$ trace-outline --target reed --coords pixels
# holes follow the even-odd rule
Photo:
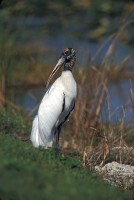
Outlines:
[[[134,94],[132,86],[132,81],[134,77],[132,70],[128,68],[131,57],[130,55],[125,57],[121,63],[117,63],[115,54],[116,50],[116,45],[119,37],[123,30],[127,27],[128,23],[126,23],[117,33],[110,36],[106,42],[112,41],[100,64],[99,65],[94,62],[101,53],[106,43],[103,44],[93,57],[89,56],[89,63],[87,63],[87,67],[75,68],[74,73],[75,78],[78,84],[78,95],[76,101],[75,109],[70,119],[70,122],[63,127],[61,135],[61,144],[63,148],[70,149],[77,149],[83,156],[85,165],[94,166],[98,164],[102,165],[109,160],[115,159],[114,149],[128,147],[133,144],[134,139],[132,134],[134,129],[132,125],[132,119],[126,122],[125,123],[126,109],[129,107],[133,113],[134,111]],[[3,42],[0,48],[0,75],[1,79],[0,84],[0,103],[1,107],[5,106],[10,107],[16,110],[20,110],[21,109],[12,102],[16,98],[13,94],[11,98],[10,88],[17,87],[24,90],[30,86],[44,86],[44,92],[46,82],[51,70],[49,61],[47,58],[50,53],[53,54],[55,59],[51,65],[52,67],[56,58],[55,49],[39,49],[38,45],[32,44],[29,46],[16,43],[15,46],[13,41]],[[130,81],[130,102],[122,106],[122,116],[116,124],[111,124],[110,120],[112,116],[116,115],[116,107],[114,112],[110,107],[111,101],[109,95],[108,84],[112,81],[118,81],[123,79]],[[133,160],[127,155],[125,159],[121,153],[118,157],[119,161],[132,164]],[[104,109],[104,104],[107,104],[107,113]],[[33,114],[30,111],[28,115]],[[30,135],[30,132],[26,133]]]
[[[97,66],[90,64],[92,65],[88,68],[79,69],[75,74],[78,84],[78,96],[76,102],[75,109],[69,124],[68,122],[64,129],[63,127],[61,141],[63,148],[73,149],[74,148],[78,150],[83,156],[83,165],[86,166],[93,167],[97,165],[101,166],[110,161],[116,161],[122,163],[134,165],[134,161],[133,156],[134,150],[132,147],[134,143],[133,130],[134,132],[133,119],[128,119],[126,122],[126,112],[128,107],[133,113],[134,109],[134,98],[132,84],[133,77],[130,75],[130,90],[129,101],[119,107],[122,109],[122,115],[113,125],[111,122],[111,117],[116,117],[116,107],[115,110],[111,110],[111,100],[109,96],[109,92],[108,85],[111,80],[115,80],[115,73],[116,77],[120,77],[127,73],[126,69],[122,66],[113,66],[111,59],[115,50],[115,41],[113,41],[106,53],[99,68]],[[107,113],[104,109],[104,104],[107,105]]]

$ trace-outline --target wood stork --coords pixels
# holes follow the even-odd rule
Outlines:
[[[74,78],[72,72],[72,70],[76,60],[75,50],[71,48],[67,48],[65,49],[64,49],[56,65],[53,70],[48,79],[47,86],[54,75],[63,65],[64,69],[62,72],[60,77],[55,80],[51,87],[49,87],[44,96],[39,107],[38,112],[36,116],[33,121],[32,129],[30,138],[34,147],[39,147],[41,146],[45,148],[50,147],[52,147],[55,142],[56,148],[59,148],[59,136],[61,128],[64,123],[68,118],[73,110],[75,105],[75,100],[77,93],[77,86]]]

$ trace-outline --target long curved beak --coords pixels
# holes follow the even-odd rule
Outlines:
[[[57,71],[61,68],[64,63],[65,59],[64,57],[61,57],[58,61],[56,65],[50,75],[47,82],[46,87],[48,87],[48,86],[50,82],[50,81]]]

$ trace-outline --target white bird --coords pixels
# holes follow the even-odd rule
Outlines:
[[[51,79],[58,70],[59,69],[60,69],[63,65],[64,69],[62,72],[60,77],[56,79],[54,83],[52,85],[46,92],[43,98],[39,107],[38,112],[36,116],[33,121],[32,129],[30,138],[34,147],[45,147],[43,148],[52,147],[55,142],[56,148],[59,148],[59,136],[61,128],[64,123],[68,118],[73,110],[75,105],[75,100],[77,93],[77,87],[76,82],[73,76],[72,71],[74,65],[76,60],[75,50],[71,48],[67,48],[65,49],[64,49],[57,63],[49,77],[47,84],[47,87]]]

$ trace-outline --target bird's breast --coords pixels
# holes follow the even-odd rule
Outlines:
[[[75,98],[77,94],[77,87],[76,82],[71,72],[72,71],[63,71],[61,75],[61,80],[64,88],[64,92],[66,97],[68,96],[70,98],[75,99]]]

